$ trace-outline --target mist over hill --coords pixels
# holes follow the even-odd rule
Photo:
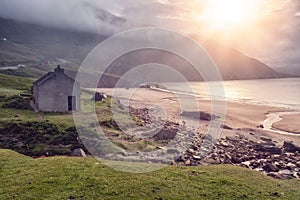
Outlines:
[[[21,69],[24,71],[29,70],[39,70],[40,73],[36,73],[32,76],[37,76],[52,69],[57,64],[61,64],[71,71],[73,75],[89,52],[102,41],[110,36],[109,35],[92,33],[44,26],[0,18],[0,68],[19,65],[28,65]],[[288,77],[282,73],[277,72],[268,66],[256,59],[245,55],[241,52],[218,44],[213,41],[201,41],[201,39],[195,38],[203,45],[217,66],[224,80],[251,79],[276,78]],[[202,81],[203,79],[187,61],[173,54],[156,50],[141,50],[139,51],[130,53],[121,57],[112,63],[106,71],[108,75],[102,79],[100,86],[110,87],[114,85],[118,79],[117,77],[121,76],[129,70],[136,66],[148,63],[160,63],[172,67],[185,76],[188,81]],[[167,78],[160,73],[156,76],[163,81],[177,81],[177,76]],[[114,19],[111,13],[109,17],[113,23],[124,23],[127,21],[118,17]],[[147,74],[146,72],[143,79],[147,80]],[[19,69],[15,69],[15,72],[9,73],[17,73]],[[155,73],[150,68],[149,73]]]

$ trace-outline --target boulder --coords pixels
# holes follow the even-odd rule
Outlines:
[[[202,158],[202,157],[194,155],[193,156],[192,155],[193,159],[197,160],[201,160]]]
[[[201,111],[199,112],[193,112],[185,111],[180,115],[182,116],[192,118],[208,121],[210,121],[220,117],[213,114],[210,114],[206,112]]]
[[[279,170],[279,168],[278,168],[274,165],[270,163],[267,163],[264,167],[263,165],[263,170],[267,172],[278,172]]]
[[[223,124],[222,123],[221,128],[228,130],[233,130],[233,128],[225,124]]]
[[[262,125],[257,126],[257,128],[259,128],[263,129],[264,127],[264,125],[260,124]]]
[[[86,154],[83,149],[79,148],[75,149],[74,149],[70,155],[70,156],[75,157],[86,157]]]
[[[167,129],[165,128],[161,130],[155,135],[154,134],[154,138],[157,140],[173,140],[177,134],[178,130],[172,129]]]
[[[267,142],[272,142],[272,139],[267,137],[261,136],[260,139]]]
[[[167,154],[180,154],[180,152],[176,149],[168,149],[167,152]]]
[[[273,154],[281,154],[282,152],[281,148],[278,147],[273,144],[267,143],[263,143],[255,145],[254,149],[258,151],[265,152]]]
[[[184,163],[186,166],[190,166],[191,165],[191,161],[189,159],[184,162]]]
[[[231,163],[237,164],[242,163],[242,160],[236,156],[233,156],[231,160],[233,162]]]
[[[293,142],[289,141],[284,141],[283,146],[283,148],[285,152],[289,152],[294,153],[298,151],[299,153],[300,151],[300,146],[294,144]]]

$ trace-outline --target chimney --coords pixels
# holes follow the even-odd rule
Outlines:
[[[56,75],[58,73],[64,73],[64,69],[61,68],[59,64],[55,70]]]

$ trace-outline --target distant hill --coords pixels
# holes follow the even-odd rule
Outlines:
[[[288,75],[283,73],[278,72],[273,69],[267,65],[256,59],[248,56],[237,50],[227,47],[218,44],[212,41],[205,41],[203,44],[205,48],[209,53],[212,58],[219,68],[222,75],[225,80],[232,80],[255,79],[279,78],[288,77]]]
[[[276,71],[288,74],[295,76],[300,76],[300,65],[298,66],[292,67],[288,67],[276,68]]]
[[[62,64],[73,76],[83,60],[92,49],[99,43],[109,36],[96,34],[48,27],[16,21],[0,18],[0,68],[22,64],[28,65],[21,69],[0,70],[1,73],[29,76],[30,77],[37,77],[46,72],[53,69],[57,64]],[[210,41],[200,42],[206,49],[217,65],[224,80],[251,79],[276,78],[288,77],[288,75],[277,72],[268,66],[258,60],[245,55],[241,52],[218,44]],[[186,77],[189,81],[201,81],[202,77],[184,60],[169,53],[160,51],[141,50],[143,51],[128,54],[115,61],[109,68],[106,75],[99,84],[106,87],[114,86],[118,78],[134,66],[151,62],[166,64],[175,68]],[[126,21],[119,18],[113,18],[110,13],[109,17],[113,23],[122,23]],[[177,81],[176,77],[172,77],[166,80],[164,74],[157,74],[158,77],[166,81]],[[107,17],[107,15],[102,15],[98,17]]]

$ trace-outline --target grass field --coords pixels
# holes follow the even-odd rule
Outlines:
[[[25,103],[19,95],[22,93],[28,94],[34,79],[32,79],[0,74],[0,148],[4,148],[11,149],[23,154],[31,156],[52,155],[69,155],[74,148],[83,148],[82,145],[75,141],[78,136],[76,130],[72,113],[51,113],[35,112],[29,109],[28,100]],[[89,129],[89,131],[93,131],[97,125],[101,123],[101,127],[112,141],[117,145],[127,150],[133,151],[148,150],[155,149],[159,144],[146,142],[141,139],[129,137],[120,130],[115,122],[112,118],[112,105],[119,109],[119,113],[122,113],[122,109],[117,101],[110,98],[102,102],[92,102],[92,91],[82,90],[81,94],[82,108],[81,112],[89,114],[96,108],[98,121],[85,124],[85,128]],[[130,120],[126,114],[120,115],[124,123]],[[132,116],[133,121],[137,123],[142,123],[137,117]]]
[[[133,174],[121,172],[107,167],[91,157],[86,158],[52,157],[41,159],[35,159],[21,155],[13,151],[0,149],[0,178],[1,182],[0,193],[0,199],[104,199],[299,199],[300,193],[300,180],[276,180],[254,171],[229,165],[223,165],[204,167],[186,167],[170,166],[159,171],[141,174]],[[0,148],[10,148],[25,154],[43,155],[46,151],[63,154],[68,153],[72,148],[77,147],[72,114],[63,115],[58,113],[37,113],[31,110],[7,108],[2,107],[10,98],[22,93],[27,93],[34,80],[12,76],[0,75]],[[111,114],[109,109],[111,105],[108,101],[96,103],[96,108],[101,114],[99,118],[99,123],[111,123],[111,127],[107,126],[107,132],[118,133],[114,128],[114,124],[110,120]],[[90,101],[91,94],[86,93],[82,96],[84,101]],[[56,148],[58,142],[70,142],[62,148]],[[89,112],[90,106],[86,104],[83,111]],[[126,167],[131,163],[115,163]],[[20,147],[20,141],[27,148]],[[126,136],[120,134],[119,139]],[[141,144],[137,142],[132,146]],[[122,143],[125,148],[127,144]]]
[[[41,159],[35,159],[29,158],[8,150],[0,150],[0,176],[1,180],[0,195],[0,199],[111,199],[209,199],[299,199],[300,191],[300,180],[276,180],[251,170],[227,165],[223,165],[204,167],[182,167],[170,166],[159,171],[152,172],[141,174],[133,174],[116,171],[103,165],[98,161],[92,158],[78,158],[56,157]]]

